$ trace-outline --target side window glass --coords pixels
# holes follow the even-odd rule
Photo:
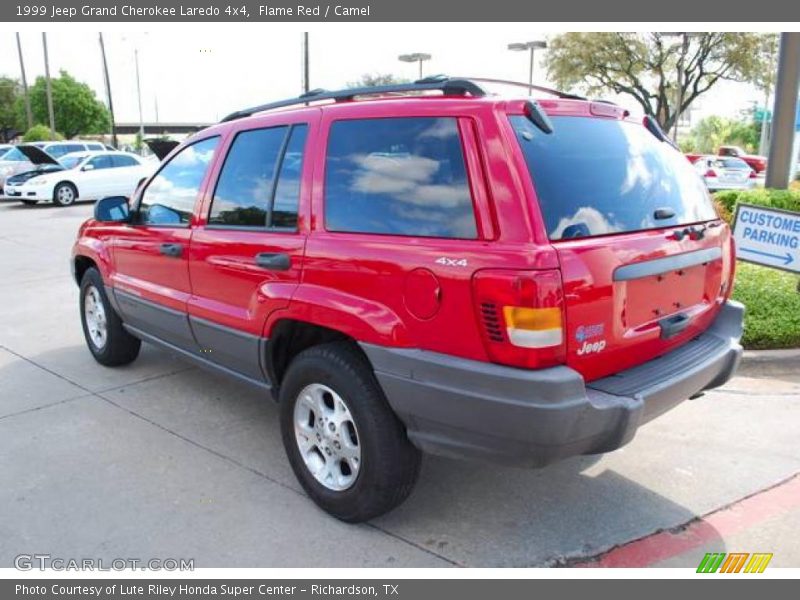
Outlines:
[[[153,179],[143,193],[139,205],[137,222],[142,224],[159,225],[188,226],[201,185],[214,154],[219,138],[211,137],[187,146],[171,159]]]
[[[336,121],[331,125],[326,162],[324,195],[326,228],[331,231],[375,233],[392,235],[472,239],[477,237],[476,221],[456,118],[415,117],[411,118],[384,118]]]
[[[288,126],[239,132],[233,141],[220,174],[213,198],[208,224],[215,225],[265,227],[272,197],[274,179],[288,129]]]
[[[296,229],[304,150],[307,136],[307,125],[296,125],[292,129],[289,141],[283,158],[274,200],[271,222],[271,227]]]
[[[113,165],[111,157],[107,155],[103,155],[101,156],[97,156],[91,159],[88,163],[94,167],[94,170],[105,169],[111,168],[115,165]]]
[[[115,167],[127,167],[138,166],[139,164],[136,159],[130,156],[120,155],[113,155],[112,158]]]

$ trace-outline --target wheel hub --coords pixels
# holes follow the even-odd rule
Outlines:
[[[99,350],[105,346],[107,339],[107,321],[105,309],[98,289],[92,285],[87,288],[84,299],[84,313],[86,325],[90,339],[93,345]]]
[[[359,438],[355,423],[346,402],[330,387],[320,384],[310,384],[301,390],[295,403],[294,416],[294,428],[297,445],[306,467],[319,483],[331,490],[342,491],[351,487],[356,481],[361,465],[361,451]]]

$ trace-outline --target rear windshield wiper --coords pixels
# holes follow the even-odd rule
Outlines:
[[[536,127],[546,134],[551,134],[553,131],[553,125],[550,119],[535,100],[527,100],[524,106],[524,114]]]

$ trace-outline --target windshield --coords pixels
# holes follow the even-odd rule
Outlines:
[[[12,147],[5,152],[0,160],[6,161],[23,162],[28,162],[29,159],[20,151],[16,148]]]
[[[82,161],[86,159],[86,155],[69,155],[63,157],[59,159],[60,164],[66,169],[71,169],[77,167]]]
[[[722,168],[741,170],[750,170],[749,166],[746,162],[741,159],[735,158],[725,158],[719,160],[715,162],[715,166]]]
[[[705,185],[686,158],[667,143],[659,141],[644,127],[636,123],[600,118],[561,116],[551,117],[554,132],[546,135],[523,116],[511,116],[511,120],[531,175],[550,240],[586,237],[667,227],[715,219],[716,215]],[[655,219],[658,209],[664,209],[674,215],[669,218]]]

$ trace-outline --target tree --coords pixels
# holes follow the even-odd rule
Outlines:
[[[718,148],[723,145],[734,145],[739,146],[750,152],[754,152],[758,145],[759,126],[751,120],[734,120],[715,116],[711,116],[703,119],[693,128],[689,135],[685,144],[681,143],[681,148],[685,150],[689,148],[693,151],[706,154],[716,153]]]
[[[56,128],[68,139],[80,134],[96,134],[109,132],[110,118],[107,108],[96,98],[94,91],[87,85],[77,81],[63,69],[59,77],[51,79],[55,124]],[[49,123],[46,92],[46,79],[40,75],[30,89],[30,98],[34,121],[38,123]],[[19,115],[23,115],[24,107],[21,100],[17,102]]]
[[[348,88],[371,87],[383,85],[388,85],[406,83],[410,81],[406,79],[397,77],[392,74],[385,74],[375,72],[377,73],[367,73],[363,75],[356,81],[348,82],[346,87]]]
[[[11,138],[21,127],[21,121],[16,106],[20,96],[19,81],[8,77],[0,77],[0,137],[7,138],[6,133],[11,134]]]
[[[667,131],[671,129],[678,115],[684,112],[696,99],[722,80],[758,82],[767,66],[768,48],[765,34],[722,32],[687,34],[601,32],[597,33],[570,32],[556,36],[549,41],[549,51],[545,59],[549,79],[562,89],[576,88],[592,95],[605,92],[630,96]],[[679,70],[683,74],[678,83]]]
[[[54,140],[49,127],[49,126],[41,124],[37,124],[26,131],[23,137],[23,142],[30,143],[30,142],[47,141]],[[63,139],[62,134],[56,133],[55,140]]]

